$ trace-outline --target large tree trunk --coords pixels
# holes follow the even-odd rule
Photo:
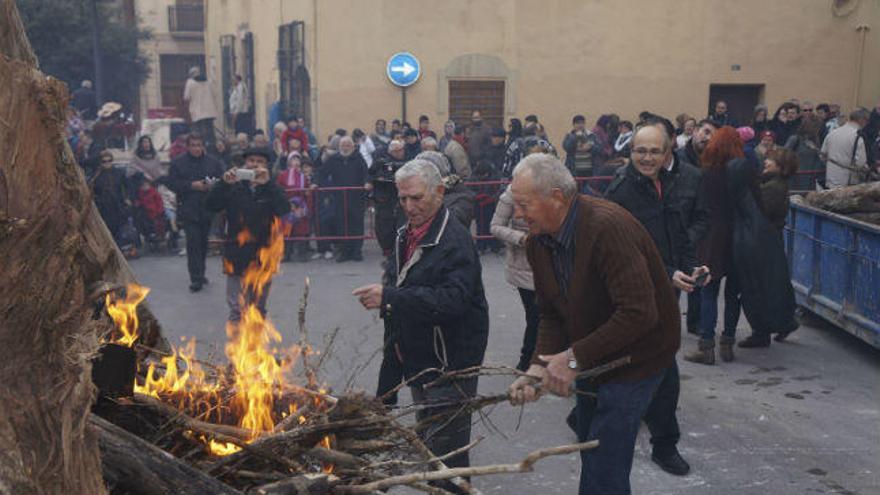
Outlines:
[[[880,213],[880,182],[872,182],[864,184],[808,193],[805,197],[805,201],[810,205],[824,210],[842,214],[865,213]]]
[[[108,318],[92,319],[95,307],[93,290],[103,282],[120,285],[135,279],[97,212],[82,173],[64,139],[65,112],[68,98],[64,84],[39,72],[13,0],[0,0],[0,384],[0,494],[105,493],[96,435],[87,427],[89,410],[95,395],[90,375],[90,360],[98,346],[99,338],[111,329]],[[145,307],[140,311],[148,345],[159,339],[156,321]]]

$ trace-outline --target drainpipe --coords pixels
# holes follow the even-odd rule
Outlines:
[[[317,136],[323,135],[318,130],[318,100],[318,51],[318,0],[313,0],[312,11],[313,15],[312,22],[312,46],[311,50],[312,58],[312,64],[310,72],[311,96],[312,115],[311,130]]]
[[[852,106],[854,108],[858,106],[860,96],[860,92],[864,54],[866,42],[866,37],[870,27],[863,24],[856,27],[856,31],[859,36],[856,65],[854,87],[853,91]]]

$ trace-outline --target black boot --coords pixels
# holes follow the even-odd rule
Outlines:
[[[769,347],[771,342],[769,334],[760,334],[753,332],[751,335],[737,344],[741,348],[760,348]]]
[[[665,472],[678,476],[682,476],[687,475],[690,471],[690,465],[686,462],[674,446],[672,449],[666,452],[652,452],[651,460],[661,468]]]

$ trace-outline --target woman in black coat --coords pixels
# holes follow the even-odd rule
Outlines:
[[[777,333],[776,341],[782,341],[799,326],[794,318],[795,302],[783,240],[782,229],[787,208],[787,177],[797,169],[797,158],[790,150],[779,149],[765,161],[765,172],[759,180],[753,166],[746,162],[736,161],[728,165],[728,192],[733,208],[732,256],[740,289],[743,309],[752,328],[752,335],[740,342],[739,348],[769,347],[771,333]]]
[[[728,125],[714,132],[701,157],[702,178],[701,185],[709,217],[709,230],[697,245],[697,258],[700,263],[709,266],[711,281],[700,289],[700,316],[699,320],[700,340],[697,352],[685,355],[684,359],[691,362],[711,365],[715,363],[715,329],[718,317],[718,299],[722,279],[726,277],[725,296],[724,329],[720,339],[720,353],[723,361],[731,361],[733,357],[733,345],[740,312],[736,279],[730,252],[731,238],[733,227],[733,206],[728,199],[727,188],[727,168],[732,161],[740,160],[746,163],[752,163],[744,159],[743,144],[736,130]]]

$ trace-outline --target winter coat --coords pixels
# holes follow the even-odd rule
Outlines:
[[[184,91],[183,100],[188,104],[188,108],[192,122],[197,122],[206,119],[214,119],[218,118],[219,114],[216,107],[211,82],[206,80],[204,76],[198,76],[200,77],[188,79],[185,84]]]
[[[468,149],[467,147],[468,156],[472,165],[474,165],[481,159],[483,159],[490,141],[490,137],[491,129],[484,122],[479,126],[471,125],[468,130],[467,137]]]
[[[709,267],[712,278],[717,280],[723,277],[727,272],[728,266],[733,212],[728,198],[726,180],[726,167],[719,168],[708,168],[702,170],[701,193],[705,199],[708,222],[708,230],[701,240],[696,244],[696,253],[698,262]],[[746,164],[751,163],[745,159],[737,159]]]
[[[289,235],[294,236],[301,237],[309,235],[310,216],[313,211],[313,195],[311,191],[295,191],[295,189],[309,189],[311,184],[308,177],[303,173],[292,168],[288,168],[280,173],[276,178],[276,182],[280,188],[284,191],[286,197],[291,205],[291,212],[283,217],[285,227],[289,229]],[[301,216],[296,216],[296,213],[293,211],[294,207],[298,208]]]
[[[392,262],[387,264],[383,280],[383,290],[380,315],[384,320],[386,332],[399,352],[405,377],[409,379],[425,369],[455,370],[480,365],[483,360],[487,343],[489,326],[488,310],[482,282],[481,265],[469,231],[453,219],[451,214],[445,207],[441,207],[424,237],[407,262],[403,260],[406,243],[406,226],[398,230],[395,253]],[[422,384],[437,378],[437,373],[427,373],[413,383]]]
[[[90,181],[96,206],[101,216],[112,235],[116,235],[118,230],[127,220],[127,209],[125,203],[127,196],[125,185],[125,174],[123,170],[114,168],[110,169],[98,168],[95,174]]]
[[[668,195],[668,201],[676,210],[680,212],[691,243],[694,247],[705,236],[709,228],[708,221],[708,214],[705,197],[702,193],[702,172],[696,167],[681,160],[678,154],[673,157],[674,163],[670,173],[674,178],[668,190],[663,193]]]
[[[361,154],[356,150],[347,156],[337,153],[329,157],[317,170],[317,183],[322,187],[362,187],[368,182],[366,165]],[[335,209],[337,217],[341,219],[349,211],[363,210],[365,202],[364,192],[359,190],[349,190],[345,191],[335,191],[320,193],[317,200],[326,205],[332,204]]]
[[[164,216],[164,207],[162,198],[156,188],[152,186],[146,189],[140,188],[137,193],[137,203],[143,210],[151,220],[155,220]]]
[[[223,165],[217,160],[205,153],[197,159],[188,153],[184,153],[172,161],[167,181],[170,188],[176,193],[178,201],[178,219],[183,222],[210,222],[211,216],[205,207],[205,202],[208,192],[197,191],[192,188],[191,182],[207,179],[220,179],[224,172]]]
[[[528,225],[522,220],[514,218],[514,207],[512,195],[508,187],[499,198],[491,223],[491,234],[506,244],[506,281],[515,287],[530,290],[534,290],[533,274],[526,255],[525,243],[528,233]]]
[[[282,134],[281,141],[281,146],[284,151],[289,153],[291,150],[288,149],[289,140],[295,138],[301,142],[302,147],[299,151],[304,154],[309,148],[309,138],[303,127],[299,127],[295,130],[289,129],[285,130]]]
[[[660,253],[670,279],[675,272],[679,270],[687,274],[691,274],[697,265],[693,246],[688,236],[681,211],[677,209],[668,192],[677,178],[662,168],[660,172],[661,191],[659,193],[652,180],[639,172],[631,163],[612,181],[606,192],[606,198],[620,205],[636,218],[649,234]]]
[[[449,160],[452,165],[455,174],[464,179],[467,179],[471,174],[471,164],[466,150],[458,141],[450,140],[442,151]]]
[[[444,206],[449,209],[453,217],[461,222],[463,226],[469,229],[474,217],[476,202],[476,196],[474,192],[464,184],[458,176],[451,175],[444,178],[443,182],[446,189],[443,201]]]
[[[785,144],[785,148],[794,151],[798,158],[798,170],[808,172],[823,172],[819,175],[814,176],[806,175],[797,175],[792,178],[792,184],[795,190],[812,190],[814,178],[824,177],[825,166],[824,161],[820,155],[821,145],[813,141],[806,139],[799,135],[795,134],[789,138]]]
[[[784,228],[789,208],[789,193],[788,180],[777,173],[769,173],[761,176],[759,180],[760,184],[759,186],[760,194],[758,198],[760,209],[765,216],[777,229],[781,230]]]
[[[727,167],[727,192],[730,198],[733,215],[732,244],[732,260],[737,273],[744,313],[754,331],[759,334],[793,330],[798,327],[794,319],[795,302],[781,230],[772,225],[760,209],[756,184],[755,169],[745,160],[732,160]]]
[[[231,185],[221,180],[209,192],[205,201],[206,208],[214,212],[225,211],[227,220],[227,238],[224,244],[224,271],[230,275],[242,275],[250,264],[259,262],[257,255],[259,249],[268,245],[271,238],[272,223],[290,211],[290,205],[281,188],[275,183],[271,182],[253,187],[250,181],[241,181]],[[245,230],[249,233],[246,240],[238,235]]]
[[[384,155],[374,160],[368,170],[369,178],[373,185],[372,197],[377,207],[395,207],[398,201],[397,189],[394,177],[396,173],[406,162],[405,160],[398,160],[386,153]]]

